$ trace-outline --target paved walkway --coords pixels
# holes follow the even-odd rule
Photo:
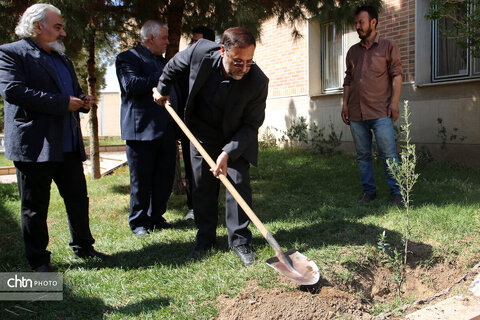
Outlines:
[[[117,151],[111,152],[105,151],[107,152],[100,152],[100,169],[102,176],[103,176],[112,172],[117,168],[127,163],[127,160],[125,151]],[[0,184],[8,184],[17,182],[14,167],[8,167],[8,173],[6,167],[1,167],[0,169],[4,169],[6,170],[0,170],[0,180]],[[90,171],[90,160],[84,161],[84,170],[86,175],[88,175]],[[5,173],[1,175],[2,171]]]
[[[106,175],[112,172],[117,168],[127,163],[126,152],[124,151],[118,151],[114,152],[100,152],[100,171],[102,176]],[[91,164],[90,160],[86,160],[84,163],[84,170],[86,175],[90,175],[90,170]]]
[[[0,184],[8,184],[15,183],[17,182],[16,175],[14,174],[11,174],[7,175],[0,175]]]

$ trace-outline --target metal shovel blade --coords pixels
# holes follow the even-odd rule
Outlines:
[[[271,267],[281,274],[290,279],[298,284],[303,285],[312,285],[318,282],[320,277],[319,270],[315,262],[311,260],[296,250],[292,249],[284,253],[286,259],[287,259],[291,262],[291,266],[279,260],[276,256],[268,259],[266,263]]]

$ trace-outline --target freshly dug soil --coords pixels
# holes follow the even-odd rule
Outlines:
[[[288,288],[263,289],[252,282],[238,295],[232,298],[225,295],[218,297],[220,311],[217,319],[222,320],[293,319],[297,320],[316,319],[341,319],[360,320],[375,319],[371,305],[377,302],[393,302],[398,291],[394,283],[394,274],[385,266],[371,266],[358,272],[353,281],[347,284],[341,283],[334,279],[326,279],[321,277],[320,283],[310,288],[300,287],[279,275],[277,280]],[[401,287],[400,294],[402,298],[413,297],[417,299],[424,299],[444,290],[456,282],[463,274],[453,266],[446,263],[438,263],[433,267],[427,268],[417,267],[413,269],[407,268],[406,279]],[[412,307],[403,312],[408,313],[415,311],[418,307]],[[401,317],[389,317],[389,319],[398,319]]]
[[[331,287],[322,287],[319,292],[314,294],[308,292],[296,291],[288,291],[281,289],[264,290],[258,287],[252,286],[232,300],[225,296],[220,296],[218,300],[223,307],[217,319],[221,320],[246,319],[250,320],[265,319],[331,319],[337,315],[341,314],[350,315],[349,319],[374,319],[368,312],[369,306],[361,303],[361,300],[350,294]]]

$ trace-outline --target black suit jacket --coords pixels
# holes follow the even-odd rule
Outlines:
[[[30,39],[25,39],[0,46],[0,93],[5,100],[5,154],[8,159],[15,161],[32,162],[63,161],[63,144],[64,116],[68,114],[68,108],[70,97],[61,93],[61,89],[55,72],[48,61],[45,52],[41,49]],[[75,96],[79,97],[83,94],[78,82],[72,63],[64,54],[60,54],[72,77],[73,88]],[[79,152],[82,160],[86,159],[78,111],[72,114],[78,123],[76,135],[78,139]]]
[[[156,61],[152,52],[139,43],[136,47],[119,54],[116,60],[116,71],[121,90],[121,131],[122,139],[129,140],[149,141],[161,138],[167,129],[167,125],[170,118],[167,111],[154,102],[152,98],[152,87],[156,86],[166,60],[160,57],[161,61]]]
[[[257,166],[258,150],[258,129],[263,123],[265,116],[266,99],[268,92],[268,79],[257,65],[253,65],[248,73],[240,80],[234,81],[230,93],[229,101],[224,107],[224,117],[222,123],[222,130],[228,141],[222,149],[227,152],[232,160],[236,160],[241,156],[252,164]],[[188,126],[193,115],[195,96],[208,78],[213,69],[213,63],[220,54],[220,45],[201,38],[196,44],[180,52],[167,63],[161,76],[157,88],[162,95],[168,95],[173,82],[182,75],[189,74],[189,90],[185,108],[185,121]]]

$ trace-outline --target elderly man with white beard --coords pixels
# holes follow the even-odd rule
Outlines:
[[[66,34],[61,13],[56,7],[48,4],[35,4],[26,9],[14,31],[22,40],[0,46],[0,93],[5,101],[5,156],[14,162],[16,168],[18,185],[21,202],[21,222],[27,260],[34,271],[50,272],[55,270],[50,264],[50,253],[47,249],[49,238],[47,224],[47,217],[52,179],[56,184],[65,204],[71,238],[69,244],[73,251],[74,258],[89,258],[96,257],[103,260],[109,256],[93,249],[94,239],[91,234],[89,224],[89,201],[82,163],[86,158],[79,121],[79,112],[88,112],[93,102],[94,97],[83,94],[78,82],[72,63],[65,55],[63,40]]]

